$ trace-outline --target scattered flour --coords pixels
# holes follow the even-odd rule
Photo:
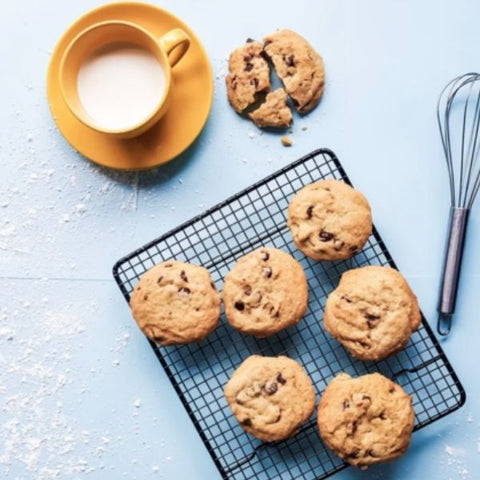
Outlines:
[[[465,466],[465,462],[467,455],[466,449],[455,447],[450,445],[444,444],[444,451],[447,455],[446,460],[448,466],[456,472],[457,478],[461,478],[463,480],[470,480],[471,478],[470,473]]]
[[[34,322],[30,326],[18,321],[29,317],[30,301],[23,301],[18,309],[3,307],[0,314],[0,390],[0,416],[1,424],[0,447],[0,466],[8,477],[9,469],[22,465],[25,472],[30,472],[29,477],[38,480],[47,480],[61,478],[79,473],[91,473],[98,467],[99,454],[87,460],[78,456],[76,452],[79,445],[101,443],[101,435],[97,432],[79,428],[65,409],[61,398],[67,388],[71,388],[76,377],[72,374],[71,361],[75,354],[79,336],[86,329],[80,318],[73,317],[71,306],[65,304],[65,310],[52,311],[46,302],[41,302]],[[17,332],[13,325],[17,325]]]
[[[84,203],[80,203],[76,205],[76,211],[80,214],[82,214],[86,212],[87,211],[87,207]]]

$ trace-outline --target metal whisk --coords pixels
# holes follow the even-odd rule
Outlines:
[[[470,211],[480,187],[480,166],[478,160],[478,155],[480,147],[480,73],[467,73],[456,78],[446,85],[439,98],[437,106],[437,118],[449,176],[451,203],[447,241],[437,309],[439,313],[437,328],[439,334],[446,335],[450,332],[453,313],[454,314],[461,265],[467,226]]]

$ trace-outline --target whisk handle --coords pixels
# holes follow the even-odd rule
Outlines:
[[[459,278],[463,254],[468,220],[470,210],[466,208],[455,207],[451,207],[450,214],[447,240],[442,274],[441,279],[439,298],[437,309],[439,316],[437,328],[438,333],[442,335],[446,335],[450,332],[451,318],[454,312],[455,308]]]

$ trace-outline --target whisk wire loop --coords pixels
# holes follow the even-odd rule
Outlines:
[[[457,77],[443,88],[437,104],[437,119],[449,177],[451,205],[464,208],[471,208],[480,187],[480,169],[478,169],[478,157],[480,150],[480,74],[472,72]],[[451,121],[457,101],[463,103],[462,110],[458,161],[455,161],[454,142],[452,137],[455,133],[452,129]]]

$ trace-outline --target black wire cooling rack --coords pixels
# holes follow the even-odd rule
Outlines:
[[[362,362],[353,358],[322,327],[323,310],[327,295],[336,287],[343,271],[368,264],[396,266],[375,228],[362,251],[349,260],[336,262],[314,262],[296,249],[286,224],[287,205],[295,192],[305,185],[322,179],[333,178],[350,182],[338,160],[331,151],[322,149],[313,152],[171,231],[118,261],[113,269],[114,277],[127,301],[139,277],[149,268],[161,261],[172,259],[200,264],[209,270],[217,285],[221,289],[224,277],[239,257],[261,246],[272,246],[289,252],[303,265],[309,282],[309,308],[304,318],[296,325],[266,339],[258,339],[238,333],[227,324],[223,315],[220,326],[201,343],[170,347],[151,345],[223,478],[232,480],[265,479],[300,480],[323,479],[346,467],[345,463],[330,452],[320,440],[314,416],[294,438],[272,444],[263,443],[244,432],[233,416],[223,396],[223,388],[234,370],[251,354],[274,355],[284,354],[298,361],[307,371],[316,388],[317,400],[328,382],[338,373],[345,372],[355,376],[378,371],[400,383],[413,398],[417,430],[456,410],[465,402],[465,392],[449,362],[423,317],[421,328],[412,337],[407,347],[397,355],[381,362]]]

